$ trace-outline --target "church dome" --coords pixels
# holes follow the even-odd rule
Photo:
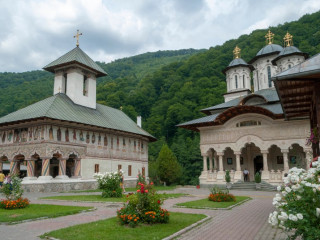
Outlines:
[[[224,75],[229,69],[236,67],[247,67],[251,69],[252,71],[253,67],[246,62],[241,58],[237,58],[233,59],[229,64],[228,67],[226,67],[223,71]]]
[[[269,44],[265,46],[256,54],[256,57],[260,56],[269,55],[273,53],[277,53],[282,51],[283,49],[280,45],[276,44]]]
[[[276,65],[276,62],[280,59],[287,56],[297,55],[304,56],[306,59],[308,56],[308,54],[301,52],[297,47],[293,46],[288,46],[284,48],[283,49],[276,58],[272,60],[272,64],[275,65]]]

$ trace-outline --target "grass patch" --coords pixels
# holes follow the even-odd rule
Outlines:
[[[66,206],[53,205],[41,204],[31,204],[27,207],[22,209],[16,209],[10,210],[0,209],[0,222],[3,223],[10,223],[15,222],[32,219],[35,219],[43,217],[53,218],[63,216],[74,214],[78,213],[84,210],[92,209],[92,207],[88,207]]]
[[[100,189],[91,189],[87,190],[76,190],[64,192],[59,192],[62,193],[76,193],[93,192],[102,192],[102,190]],[[168,191],[176,189],[176,186],[154,186],[155,190],[158,191]],[[134,187],[135,188],[125,188],[126,192],[134,192],[138,189]]]
[[[67,191],[63,191],[59,193],[79,193],[94,192],[102,192],[102,190],[100,189],[90,189],[88,190],[79,190]]]
[[[209,201],[208,198],[199,200],[182,203],[176,204],[177,206],[181,206],[189,208],[210,208],[214,209],[221,208],[228,208],[234,206],[232,205],[240,204],[246,200],[251,199],[250,197],[244,196],[235,196],[236,198],[236,202],[217,202]]]
[[[124,202],[126,201],[126,197],[125,196],[121,198],[104,198],[100,195],[71,195],[67,196],[54,196],[44,197],[40,199],[60,200],[77,201],[82,201],[101,202]],[[165,199],[172,198],[176,198],[184,196],[186,196],[186,194],[180,193],[169,194],[166,193],[162,194],[158,194]]]
[[[64,240],[81,240],[96,239],[113,240],[122,239],[131,240],[140,239],[138,240],[162,239],[194,223],[200,220],[205,218],[206,216],[202,214],[193,214],[179,213],[173,212],[170,216],[170,220],[168,224],[140,225],[136,228],[132,228],[125,226],[120,225],[115,217],[108,219],[90,223],[88,224],[84,224],[66,228],[50,232],[43,235],[40,237],[43,238],[48,236]]]

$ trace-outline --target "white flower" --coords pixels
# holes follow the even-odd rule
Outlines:
[[[285,187],[286,192],[290,193],[291,192],[291,188],[287,187]]]
[[[302,220],[303,219],[303,215],[300,213],[299,213],[296,215],[298,219]]]
[[[316,216],[319,217],[320,217],[320,208],[316,208]]]
[[[281,189],[281,186],[278,186],[277,188],[277,192],[278,190],[280,193]]]
[[[289,220],[296,221],[299,219],[294,215],[293,214],[289,214]]]

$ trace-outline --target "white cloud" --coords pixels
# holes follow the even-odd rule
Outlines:
[[[320,1],[316,0],[263,0],[259,1],[253,0],[204,0],[200,1],[188,0],[160,0],[156,1],[132,0],[28,0],[14,0],[12,1],[0,1],[0,71],[22,71],[38,69],[75,47],[73,36],[78,28],[83,34],[80,41],[80,47],[95,60],[107,62],[119,58],[149,51],[188,48],[208,48],[257,29],[279,24],[289,21],[296,20],[304,14],[320,10]]]

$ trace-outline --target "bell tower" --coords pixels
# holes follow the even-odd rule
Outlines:
[[[80,49],[79,44],[79,36],[83,35],[78,31],[76,35],[74,36],[77,40],[76,48],[67,53],[44,67],[43,69],[51,72],[55,74],[54,83],[54,95],[59,93],[65,94],[76,104],[91,108],[96,109],[96,78],[107,75],[107,73],[98,65],[84,52]]]

